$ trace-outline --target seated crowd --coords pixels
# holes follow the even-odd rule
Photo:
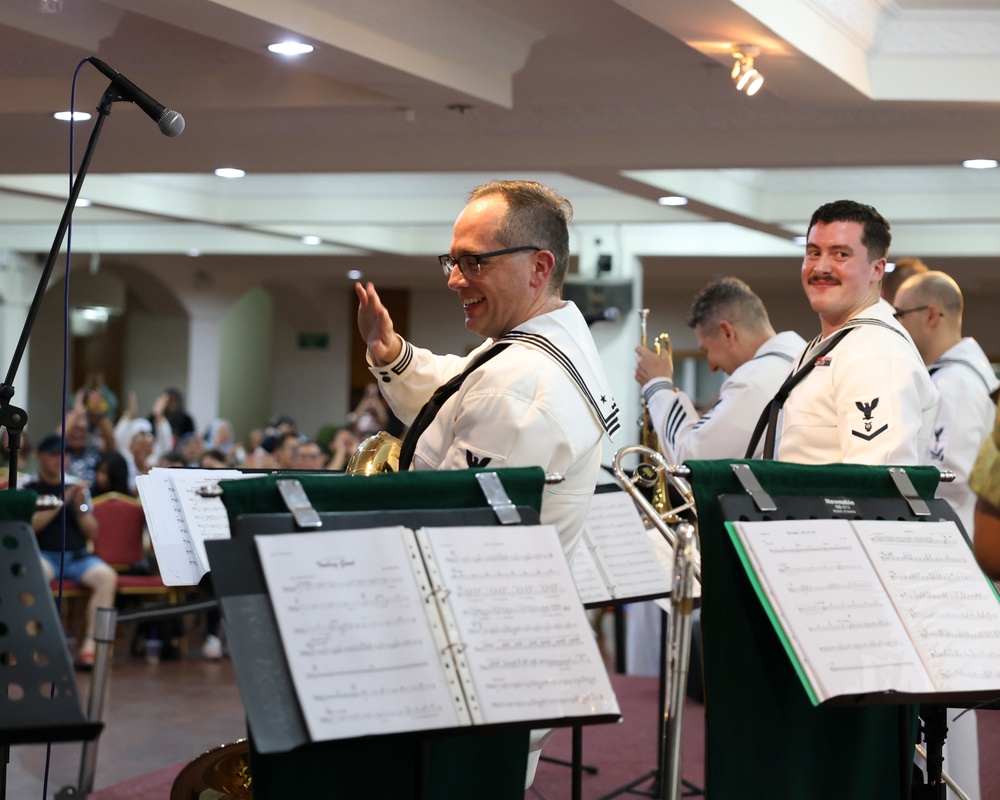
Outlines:
[[[239,442],[230,421],[218,417],[201,434],[184,408],[183,397],[177,389],[167,389],[155,399],[147,416],[141,416],[135,392],[130,393],[120,416],[112,422],[119,401],[102,382],[88,379],[88,385],[76,392],[60,429],[43,435],[33,448],[27,431],[22,434],[18,458],[18,487],[62,498],[66,511],[65,557],[63,551],[62,512],[58,508],[37,511],[31,521],[41,549],[44,573],[51,582],[59,575],[61,561],[63,577],[72,583],[89,589],[83,635],[75,650],[76,667],[86,669],[93,667],[97,608],[115,606],[118,573],[93,553],[100,526],[93,513],[94,498],[110,492],[137,498],[136,478],[156,467],[187,467],[342,471],[363,438],[387,427],[391,417],[374,384],[342,425],[326,425],[312,438],[302,434],[290,416],[277,416]],[[208,613],[203,656],[214,659],[223,657],[218,611]],[[2,457],[9,464],[7,430],[3,429]],[[64,467],[65,489],[60,485]]]

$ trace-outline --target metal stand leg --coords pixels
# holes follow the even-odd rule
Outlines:
[[[88,718],[95,723],[102,719],[104,700],[110,675],[112,648],[116,626],[117,611],[113,608],[98,608],[97,613],[95,635],[96,649],[88,709]],[[78,784],[83,797],[88,796],[93,789],[97,757],[98,739],[84,742]]]

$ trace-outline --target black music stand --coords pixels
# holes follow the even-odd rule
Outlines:
[[[6,773],[10,745],[93,740],[102,732],[103,724],[88,720],[84,715],[78,695],[74,671],[60,620],[48,583],[44,577],[36,536],[26,522],[0,521],[0,631],[0,767],[0,799],[6,795]]]
[[[930,507],[931,518],[958,521],[947,502],[932,499],[940,475],[935,468],[913,467],[902,468],[837,465],[813,466],[754,461],[689,461],[702,526],[703,568],[709,579],[703,586],[702,629],[706,678],[706,772],[708,793],[752,799],[779,796],[816,796],[831,791],[843,796],[881,800],[892,796],[910,800],[916,725],[916,704],[961,705],[979,698],[975,693],[919,696],[880,692],[812,706],[723,525],[723,520],[744,520],[831,518],[909,520],[927,518],[917,513],[920,503]],[[944,784],[930,773],[927,797],[944,798]],[[760,781],[761,759],[767,757],[780,765]],[[757,500],[766,497],[769,511]]]
[[[534,721],[507,726],[485,726],[483,730],[426,732],[311,743],[294,690],[253,538],[255,534],[292,532],[297,527],[292,513],[249,513],[234,518],[231,540],[206,542],[215,587],[226,622],[227,638],[247,715],[251,741],[251,762],[256,797],[283,797],[300,790],[334,794],[341,798],[465,798],[473,785],[479,798],[523,798],[529,729],[539,726]],[[407,527],[497,524],[497,512],[486,506],[476,508],[418,509],[318,512],[319,530],[355,529],[399,524]],[[525,505],[515,507],[522,524],[537,524],[537,511]],[[369,484],[387,484],[382,477],[360,479]]]
[[[619,671],[624,673],[624,631],[619,632],[617,627],[624,618],[622,611],[624,605],[670,597],[672,589],[672,576],[666,575],[667,583],[664,591],[657,591],[626,594],[583,603],[586,609],[613,607],[615,612],[617,659],[623,667]],[[667,771],[664,748],[657,746],[657,765],[651,770],[599,799],[606,800],[625,794],[633,794],[654,797],[658,795],[658,781]],[[668,626],[669,615],[661,609],[658,704],[657,741],[661,743],[665,736],[666,682],[668,654]],[[582,764],[582,728],[574,725],[573,732],[571,766],[573,771],[571,800],[579,800],[582,792],[582,771],[596,773],[598,769]],[[595,495],[624,491],[614,483],[597,487]],[[682,778],[681,783],[689,790],[686,795],[700,795],[704,792],[696,785]],[[649,781],[653,781],[652,787],[646,790],[638,788]],[[582,541],[578,547],[587,546]],[[554,759],[547,760],[565,764]]]

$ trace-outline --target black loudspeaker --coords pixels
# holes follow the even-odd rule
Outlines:
[[[563,299],[573,301],[587,319],[602,318],[609,309],[617,309],[617,319],[632,310],[632,300],[633,288],[631,282],[596,279],[583,280],[567,278],[563,286]],[[610,256],[601,256],[607,258],[610,266]]]

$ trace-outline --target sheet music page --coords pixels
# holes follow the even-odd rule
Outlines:
[[[403,526],[359,530],[259,535],[255,539],[294,686],[312,740],[320,741],[390,733],[456,727],[461,724],[453,701],[405,542],[414,533]]]
[[[202,496],[200,491],[213,487],[221,480],[236,479],[259,476],[246,474],[234,469],[182,469],[156,468],[166,472],[176,492],[199,562],[202,566],[202,574],[210,570],[204,541],[211,539],[230,539],[230,534],[228,515],[221,497]]]
[[[148,474],[137,476],[136,485],[145,516],[160,575],[165,585],[176,586],[195,586],[207,571],[207,560],[201,560],[187,525],[177,492],[170,479],[166,469],[154,468]]]
[[[620,713],[592,630],[575,589],[556,531],[551,525],[428,528],[422,529],[431,543],[431,554],[446,589],[476,690],[479,707],[487,723],[538,720]]]
[[[854,526],[939,691],[1000,691],[1000,603],[957,526],[952,521],[853,521]]]
[[[826,519],[727,523],[737,534],[800,662],[820,701],[839,696],[891,690],[906,692],[931,692],[935,689],[878,576],[849,521]]]
[[[584,527],[585,538],[594,546],[594,554],[604,574],[609,578],[611,595],[617,599],[635,598],[669,594],[671,587],[670,571],[664,571],[650,543],[645,526],[632,498],[625,491],[598,493],[593,496]]]
[[[586,538],[586,530],[574,551],[571,567],[571,571],[575,586],[581,603],[586,604],[605,602],[611,600],[612,596],[601,573],[593,554],[592,546]]]

